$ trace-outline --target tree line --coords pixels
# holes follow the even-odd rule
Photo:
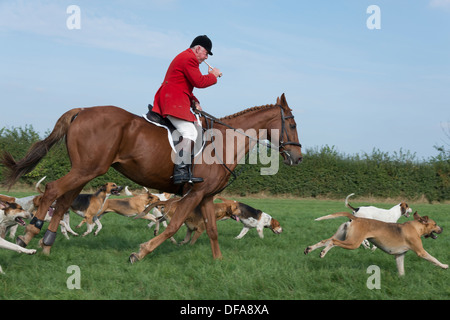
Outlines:
[[[300,165],[290,167],[280,163],[277,174],[268,176],[260,175],[261,164],[242,164],[237,167],[238,178],[226,188],[226,193],[244,196],[263,192],[272,195],[290,195],[300,197],[323,197],[341,199],[351,193],[355,193],[359,196],[365,196],[385,198],[401,198],[408,200],[426,198],[429,202],[450,200],[450,151],[443,146],[436,147],[437,155],[428,159],[418,160],[414,154],[401,150],[392,154],[374,149],[371,154],[346,155],[341,153],[333,146],[323,146],[304,150],[304,160]],[[46,182],[55,180],[65,175],[71,168],[64,141],[49,150],[48,154],[33,171],[21,178],[20,182],[31,187],[43,176],[47,176]],[[6,150],[12,154],[15,159],[21,159],[33,143],[42,139],[32,126],[5,128],[0,129],[0,151]],[[87,184],[86,188],[95,189],[110,180],[120,185],[127,185],[132,189],[142,188],[111,168],[106,174],[93,180]],[[4,168],[0,165],[0,177],[3,181]]]

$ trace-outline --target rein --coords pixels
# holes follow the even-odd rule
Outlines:
[[[292,145],[302,147],[301,143],[295,142],[290,140],[286,127],[285,122],[286,119],[292,119],[295,117],[293,115],[289,116],[285,116],[284,110],[280,104],[275,105],[275,107],[280,107],[281,115],[281,127],[280,144],[274,147],[272,143],[266,144],[267,143],[262,144],[268,148],[277,150],[281,153],[285,153],[292,162],[289,152],[285,150],[279,151],[287,145]],[[213,128],[214,122],[218,123],[234,131],[247,137],[251,140],[257,141],[259,144],[260,142],[256,139],[246,134],[242,131],[235,128],[227,124],[215,117],[205,111],[197,110],[194,111],[198,113],[204,117],[208,130]],[[215,193],[220,193],[236,180],[239,175],[242,174],[244,167],[236,174],[235,171],[230,169],[225,163],[222,159],[218,158],[227,171],[231,173],[234,178],[232,181],[228,182],[226,186],[221,189]],[[284,142],[283,138],[285,132],[288,142]],[[215,150],[214,142],[211,136],[211,142]],[[247,153],[246,158],[247,160],[249,152]],[[208,124],[208,120],[210,120],[210,124]]]
[[[238,133],[239,133],[249,138],[250,139],[258,141],[254,138],[235,128],[223,122],[222,121],[206,112],[198,110],[196,110],[196,112],[202,115],[207,120],[209,119],[211,122],[211,127],[208,127],[208,129],[212,129],[213,127],[213,123],[215,122],[222,125],[227,127]],[[208,125],[207,121],[206,122]]]
[[[279,145],[274,147],[272,144],[266,144],[266,147],[280,149],[287,145],[292,145],[302,147],[301,143],[294,142],[289,140],[289,136],[285,124],[285,120],[288,119],[294,118],[294,115],[289,116],[285,116],[284,110],[281,105],[274,105],[280,107],[282,123],[281,133],[280,138],[281,141]],[[258,141],[258,140],[231,126],[227,124],[215,117],[205,111],[195,110],[195,111],[211,121],[211,125],[210,130],[212,128],[212,124],[215,122],[222,125],[227,127],[247,137],[252,140]],[[283,138],[285,132],[288,141],[284,143]],[[287,151],[282,151],[285,152]]]

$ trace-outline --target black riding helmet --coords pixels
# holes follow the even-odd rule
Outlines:
[[[212,47],[212,43],[210,39],[205,35],[199,35],[201,36],[197,36],[193,41],[190,47],[191,48],[196,47],[194,46],[199,45],[201,46],[207,50],[208,54],[212,56],[213,54],[211,51]]]

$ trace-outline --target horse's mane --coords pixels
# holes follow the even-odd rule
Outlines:
[[[238,112],[234,114],[223,117],[220,119],[233,119],[241,115],[254,111],[259,111],[259,110],[271,108],[277,106],[273,104],[267,104],[269,105],[258,106],[252,107]]]

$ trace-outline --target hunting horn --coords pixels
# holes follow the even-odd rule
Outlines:
[[[206,62],[206,60],[202,61],[206,64],[207,64],[207,65],[209,68],[214,69],[213,67]],[[222,73],[220,73],[219,76],[220,78],[222,75]]]

